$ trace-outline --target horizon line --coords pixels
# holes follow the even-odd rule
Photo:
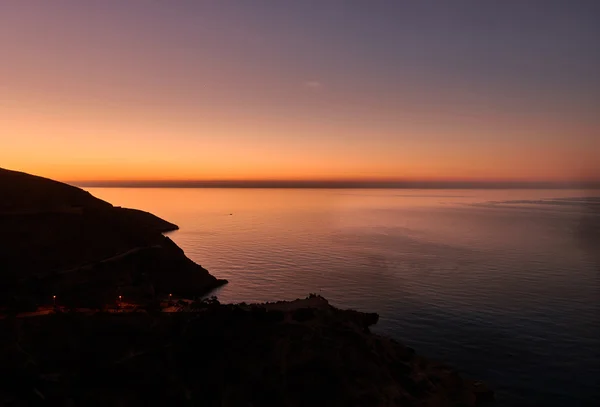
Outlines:
[[[600,189],[600,180],[558,181],[531,181],[497,180],[486,181],[478,180],[90,180],[88,181],[67,181],[67,183],[80,187],[97,188],[267,188],[292,189],[296,188],[319,189],[478,189]]]

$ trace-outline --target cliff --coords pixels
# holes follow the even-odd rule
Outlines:
[[[416,355],[413,350],[395,341],[370,333],[369,326],[377,322],[378,315],[335,309],[323,298],[314,296],[305,300],[259,305],[223,305],[212,302],[196,303],[180,312],[150,314],[145,312],[80,314],[73,313],[0,320],[0,396],[0,403],[16,406],[32,405],[137,406],[167,405],[172,406],[420,406],[473,406],[492,397],[483,384],[463,379],[451,368]]]
[[[462,379],[453,369],[416,355],[411,349],[391,339],[372,334],[368,327],[376,323],[379,315],[333,308],[324,298],[314,295],[302,300],[262,304],[223,305],[214,300],[198,301],[190,304],[180,301],[163,313],[157,300],[171,293],[176,297],[195,297],[223,283],[186,257],[181,249],[161,233],[177,227],[149,213],[112,206],[75,187],[26,174],[0,169],[0,301],[0,405],[20,406],[43,405],[70,406],[304,406],[474,406],[493,397],[484,384]],[[128,300],[126,305],[111,308],[119,294]],[[51,303],[53,294],[60,298],[59,306],[37,307]],[[18,313],[28,306],[36,313]]]
[[[217,279],[200,266],[191,261],[163,232],[175,230],[177,226],[146,212],[113,206],[76,187],[24,173],[0,169],[0,277],[4,283],[0,287],[0,306],[52,303],[52,295],[60,296],[62,305],[99,307],[114,302],[117,295],[127,295],[130,300],[137,302],[149,301],[159,295],[173,294],[192,297],[203,294],[227,281]]]

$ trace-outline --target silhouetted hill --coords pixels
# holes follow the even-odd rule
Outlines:
[[[20,172],[0,168],[0,189],[1,193],[0,212],[14,211],[57,210],[72,208],[90,208],[101,209],[112,208],[111,204],[94,197],[89,193],[79,188],[49,179]]]
[[[4,281],[0,288],[0,304],[7,304],[19,298],[41,303],[51,302],[51,295],[59,295],[63,304],[99,306],[114,301],[117,295],[126,295],[134,301],[147,301],[159,294],[170,293],[193,296],[202,294],[224,283],[190,260],[183,253],[163,232],[176,230],[177,226],[146,212],[113,206],[76,187],[24,173],[0,169],[0,277]]]
[[[393,340],[372,334],[368,327],[378,321],[378,315],[335,309],[324,298],[314,296],[305,300],[268,304],[244,305],[196,304],[185,312],[148,314],[144,312],[83,314],[71,313],[36,317],[0,320],[0,329],[4,334],[0,339],[0,404],[19,406],[33,405],[82,406],[274,406],[315,406],[340,407],[363,406],[468,407],[492,398],[492,393],[482,384],[463,379],[451,368],[416,355],[413,350]]]
[[[114,406],[341,406],[472,406],[493,396],[483,384],[463,379],[453,369],[418,356],[411,349],[395,341],[372,334],[368,328],[378,320],[378,315],[333,308],[323,297],[311,296],[305,300],[251,305],[222,305],[215,301],[179,302],[179,312],[161,312],[156,298],[169,293],[183,297],[193,297],[224,283],[187,258],[179,247],[161,233],[178,227],[148,213],[115,207],[75,187],[34,176],[0,169],[0,228],[0,304],[9,308],[0,311],[0,405]],[[127,312],[85,312],[81,307],[101,308],[114,303],[117,295],[143,306],[126,308]],[[30,315],[13,313],[24,304],[52,303],[52,295],[57,295],[60,307],[45,307]]]

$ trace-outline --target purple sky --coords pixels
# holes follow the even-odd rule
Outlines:
[[[392,179],[505,179],[556,180],[594,178],[600,171],[596,156],[600,148],[600,2],[596,1],[240,1],[9,1],[0,3],[0,165],[63,179]]]

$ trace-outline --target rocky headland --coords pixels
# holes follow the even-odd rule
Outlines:
[[[51,304],[53,296],[57,295],[63,305],[100,308],[108,304],[113,304],[120,294],[137,303],[148,302],[168,293],[191,298],[204,294],[226,282],[211,275],[205,269],[191,261],[176,244],[162,233],[178,229],[175,225],[146,212],[118,207],[94,197],[84,190],[59,182],[19,172],[0,169],[0,279],[0,307],[11,307],[19,309],[35,308],[36,304]]]
[[[79,313],[73,312],[26,318],[4,318],[0,323],[0,405],[129,406],[167,405],[172,406],[473,406],[490,399],[491,394],[483,384],[464,379],[451,368],[416,355],[414,350],[393,340],[370,333],[369,326],[377,322],[377,315],[336,309],[320,297],[314,296],[305,300],[284,303],[245,305],[223,305],[213,301],[196,302],[180,312]]]
[[[215,298],[200,299],[203,294],[224,283],[190,260],[176,244],[161,233],[178,228],[149,213],[112,206],[75,187],[31,175],[0,169],[0,225],[3,231],[0,248],[0,405],[12,406],[274,406],[475,406],[494,397],[484,384],[462,378],[454,369],[417,355],[414,350],[394,340],[373,334],[369,328],[378,321],[378,315],[334,308],[321,296],[312,295],[302,300],[261,304],[220,304]],[[119,295],[128,299],[126,304],[115,303]],[[51,304],[54,294],[60,299],[60,305]],[[178,301],[174,298],[198,298],[194,301]]]

